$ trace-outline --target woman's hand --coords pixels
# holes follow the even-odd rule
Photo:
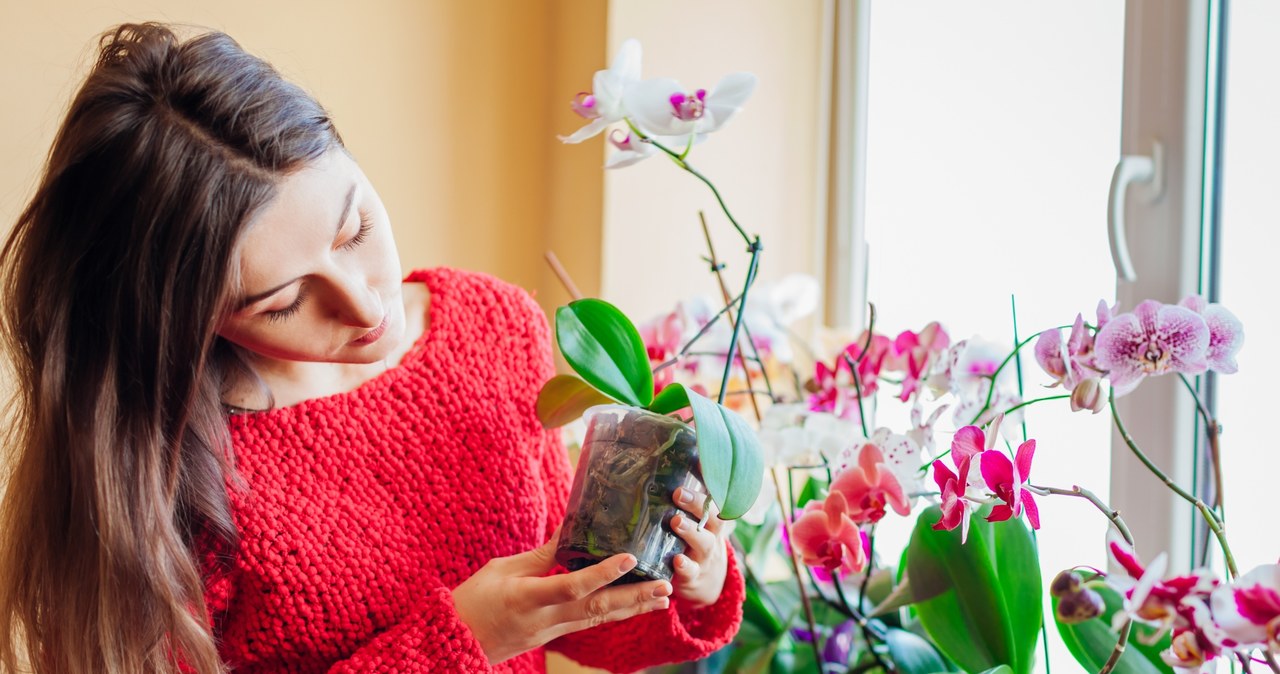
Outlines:
[[[480,644],[491,663],[498,663],[543,645],[562,635],[668,607],[673,585],[663,580],[612,587],[607,585],[634,568],[637,559],[629,554],[615,555],[597,564],[578,571],[545,577],[554,565],[558,530],[546,544],[529,552],[491,560],[452,591],[455,608]]]
[[[687,543],[686,553],[677,555],[673,560],[674,571],[673,584],[676,597],[694,606],[705,606],[715,603],[722,591],[727,574],[727,556],[725,540],[733,528],[732,522],[727,522],[712,514],[704,528],[699,529],[698,524],[704,513],[703,506],[706,496],[680,487],[673,493],[673,500],[684,512],[675,515],[670,522],[671,529]]]

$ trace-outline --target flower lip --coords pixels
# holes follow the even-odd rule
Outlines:
[[[352,341],[351,344],[358,346],[363,346],[371,344],[377,341],[385,332],[388,325],[388,316],[384,315],[383,319],[377,327],[367,332],[362,336]]]

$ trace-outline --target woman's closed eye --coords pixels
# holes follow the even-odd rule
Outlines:
[[[283,321],[298,312],[305,300],[306,296],[305,287],[300,289],[295,300],[288,306],[279,310],[267,311],[262,314],[271,322]]]
[[[373,220],[366,214],[361,214],[360,225],[355,235],[349,240],[340,246],[341,249],[352,249],[358,246],[366,240],[373,227]]]

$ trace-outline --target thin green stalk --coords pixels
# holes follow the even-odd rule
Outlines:
[[[1013,412],[1036,403],[1070,398],[1071,394],[1064,394],[1062,395],[1048,396],[1025,401],[1002,412],[1007,415]],[[1026,438],[1025,423],[1024,424],[1024,442]],[[987,422],[984,426],[989,426],[991,422]]]
[[[1134,454],[1150,471],[1176,494],[1196,507],[1200,512],[1217,539],[1224,556],[1231,578],[1235,579],[1239,574],[1234,556],[1226,539],[1222,523],[1209,507],[1200,499],[1188,493],[1174,482],[1150,460],[1138,446],[1125,427],[1118,413],[1113,392],[1110,398],[1110,405],[1113,419],[1123,439]]]
[[[1195,403],[1205,427],[1212,461],[1214,484],[1214,508],[1221,519],[1225,519],[1224,490],[1219,439],[1221,428],[1200,398],[1198,393],[1184,374],[1178,373],[1179,378]]]
[[[858,363],[853,360],[846,351],[840,355],[847,363],[851,370],[855,386],[855,398],[857,403],[859,415],[859,421],[864,439],[870,437],[866,420],[862,398],[862,386],[858,369]]]
[[[653,368],[655,373],[672,366],[678,363],[680,359],[687,355],[692,346],[723,316],[732,309],[734,303],[738,302],[742,298],[739,296],[734,298],[721,309],[685,343],[675,357],[664,362]]]
[[[1017,343],[1013,351],[1006,357],[992,374],[985,377],[992,381],[983,405],[978,411],[968,425],[976,424],[983,414],[989,410],[994,393],[996,382],[1000,374],[1009,362],[1013,361],[1018,352],[1033,340],[1037,339],[1040,335],[1051,330],[1061,330],[1073,326],[1060,326],[1038,332]]]
[[[724,397],[727,391],[728,381],[731,373],[733,360],[737,351],[738,339],[742,325],[746,322],[743,319],[748,293],[755,279],[758,267],[760,249],[758,239],[751,246],[751,258],[741,294],[739,300],[737,315],[729,346],[728,355],[717,402],[723,405]]]

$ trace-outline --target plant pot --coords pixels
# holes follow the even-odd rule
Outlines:
[[[615,405],[592,406],[583,414],[587,427],[557,548],[556,561],[569,570],[582,569],[621,552],[634,554],[638,565],[614,584],[657,579],[671,580],[673,556],[685,551],[685,543],[669,529],[671,518],[678,512],[671,498],[677,486],[699,493],[706,493],[699,473],[695,431],[677,419],[655,414],[642,409]]]

